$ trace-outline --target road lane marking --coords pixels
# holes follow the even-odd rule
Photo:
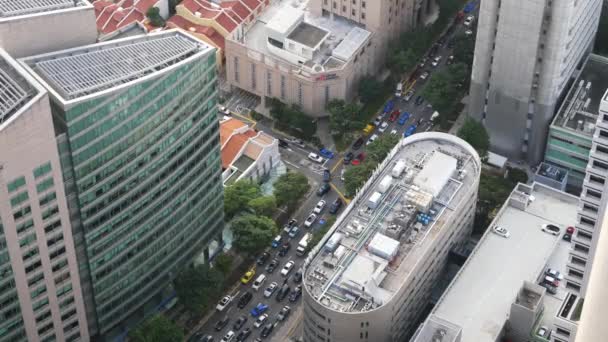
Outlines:
[[[343,158],[341,158],[334,166],[331,170],[331,173],[335,173],[333,172],[342,164],[343,160]]]
[[[336,192],[346,204],[348,204],[350,203],[350,199],[346,198],[344,194],[332,183],[330,183],[330,185]]]
[[[292,163],[285,159],[285,160],[282,161],[285,162],[285,163],[290,165],[294,167],[299,169],[301,167],[297,165],[293,163]]]

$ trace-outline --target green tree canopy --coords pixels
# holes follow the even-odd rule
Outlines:
[[[472,66],[474,55],[475,40],[471,37],[470,37],[463,34],[455,36],[454,40],[454,47],[453,52],[454,58],[456,63],[462,63],[466,65],[470,68]]]
[[[379,163],[383,161],[389,153],[401,139],[400,135],[394,134],[383,134],[377,139],[369,145],[368,145],[366,149],[367,153],[367,158],[371,159],[377,163]]]
[[[215,268],[221,272],[224,276],[227,276],[230,271],[232,266],[233,260],[234,259],[232,255],[224,253],[220,253],[222,254],[217,255],[214,260],[214,264]]]
[[[295,105],[289,106],[277,99],[272,99],[271,104],[270,115],[274,120],[277,127],[299,138],[309,140],[314,136],[315,136],[317,127],[316,121],[302,112],[299,106]]]
[[[274,236],[279,232],[275,223],[272,219],[262,216],[257,216],[250,214],[239,217],[233,220],[231,225],[234,236],[234,245],[238,251],[251,255],[255,254],[269,245]]]
[[[159,314],[147,320],[135,329],[129,332],[129,340],[136,342],[161,342],[184,341],[184,334],[181,328],[162,314]]]
[[[277,203],[275,197],[271,195],[267,196],[263,196],[259,197],[253,199],[248,202],[248,207],[254,211],[256,215],[263,216],[272,217],[276,211],[277,207]]]
[[[376,97],[382,96],[383,85],[373,77],[368,76],[360,80],[358,89],[360,98],[362,102],[367,103],[372,102]]]
[[[210,268],[208,264],[204,264],[193,267],[189,267],[183,270],[177,277],[174,283],[177,295],[183,305],[190,311],[198,314],[202,313],[212,306],[217,299],[222,294],[224,277],[220,271],[214,268]]]
[[[330,128],[334,134],[340,136],[352,131],[362,129],[365,125],[360,113],[361,109],[357,104],[347,103],[343,100],[335,99],[328,102],[327,109],[330,114]]]
[[[300,173],[290,171],[280,176],[274,183],[274,195],[278,203],[287,205],[288,211],[292,211],[303,196],[310,190],[310,186],[306,177]]]
[[[239,180],[224,189],[224,206],[226,219],[228,220],[234,217],[239,212],[247,208],[250,201],[261,196],[261,190],[259,185],[249,180]]]
[[[463,125],[459,130],[457,134],[459,137],[466,141],[474,148],[475,148],[482,159],[486,158],[490,145],[490,141],[489,136],[484,126],[479,122],[469,117],[465,121]]]
[[[152,6],[147,10],[146,15],[149,19],[150,20],[150,24],[156,27],[162,27],[166,24],[165,23],[164,19],[160,16],[160,12],[159,8]]]
[[[351,167],[346,170],[344,176],[345,182],[344,180],[345,192],[346,196],[351,197],[355,195],[357,190],[368,180],[377,165],[374,161],[367,161],[367,160],[361,164],[357,166]]]

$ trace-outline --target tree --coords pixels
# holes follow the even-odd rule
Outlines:
[[[214,261],[214,265],[216,269],[220,271],[224,276],[228,275],[230,271],[232,266],[233,260],[234,259],[232,255],[224,253],[217,255]]]
[[[228,220],[234,217],[239,212],[246,208],[250,201],[261,196],[261,190],[259,185],[249,180],[240,180],[225,188],[224,193],[224,203],[225,215]]]
[[[372,174],[377,164],[372,161],[366,161],[358,166],[348,168],[345,172],[344,177],[345,180],[344,183],[346,194],[346,196],[351,197],[355,195],[357,190],[367,181]]]
[[[524,171],[520,169],[514,168],[508,168],[507,173],[508,171],[507,176],[509,180],[515,184],[520,183],[524,183],[524,184],[528,182],[528,174]]]
[[[347,103],[343,100],[335,99],[328,102],[327,109],[330,114],[330,127],[334,135],[341,136],[351,131],[363,129],[365,123],[361,118],[360,113],[361,109],[358,105],[351,103]]]
[[[165,20],[160,16],[160,12],[159,8],[152,6],[147,10],[146,15],[150,21],[150,25],[157,27],[163,27],[165,24]]]
[[[366,148],[367,154],[367,158],[371,159],[377,163],[381,162],[385,159],[388,154],[395,146],[400,140],[400,136],[395,134],[383,134]]]
[[[472,147],[476,149],[479,155],[482,159],[486,158],[490,145],[490,141],[489,136],[484,126],[479,122],[469,117],[468,117],[456,135],[469,143]]]
[[[274,184],[274,195],[278,203],[287,205],[288,211],[292,211],[300,200],[310,189],[310,185],[307,179],[303,174],[295,172],[287,172],[279,177]]]
[[[382,92],[383,87],[381,83],[377,81],[374,77],[369,77],[369,76],[360,80],[358,89],[360,98],[363,103],[368,103],[374,100],[374,99],[383,95]]]
[[[184,334],[181,328],[162,314],[159,314],[145,321],[145,322],[129,333],[129,340],[136,342],[159,342],[184,341]]]
[[[317,127],[316,121],[302,112],[300,107],[294,104],[290,107],[274,97],[271,101],[271,105],[270,114],[274,121],[275,126],[280,129],[285,131],[299,138],[309,140],[315,136]]]
[[[224,277],[220,271],[214,268],[210,268],[208,264],[204,264],[193,267],[189,267],[183,270],[177,277],[174,283],[177,295],[183,305],[191,312],[199,314],[207,310],[217,299],[222,294]]]
[[[254,211],[256,215],[263,216],[272,217],[274,214],[277,208],[276,198],[271,195],[269,196],[264,196],[258,197],[253,199],[248,202],[248,207]]]
[[[456,63],[462,63],[466,65],[470,68],[472,66],[474,55],[475,40],[465,35],[459,35],[454,38],[454,47],[453,51],[454,59]]]
[[[248,214],[234,219],[231,226],[234,237],[234,241],[233,242],[237,250],[246,254],[253,255],[268,246],[273,238],[278,232],[277,226],[273,220],[267,217]]]

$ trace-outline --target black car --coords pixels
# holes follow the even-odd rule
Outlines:
[[[246,323],[248,319],[247,316],[243,315],[241,315],[235,322],[233,325],[234,330],[237,331],[241,328],[242,328],[245,323]]]
[[[208,336],[204,336],[201,340],[198,341],[201,342],[212,342],[214,341],[214,337],[211,335],[206,335]]]
[[[329,212],[331,214],[335,214],[338,212],[342,205],[343,204],[340,198],[338,198],[330,205]]]
[[[251,292],[245,292],[240,298],[238,302],[237,306],[239,309],[243,309],[251,300],[253,296]]]
[[[284,244],[283,244],[280,249],[278,253],[279,256],[281,257],[286,256],[289,251],[291,246],[288,242]]]
[[[194,334],[188,339],[188,342],[197,342],[201,340],[205,337],[203,333],[204,332],[199,331]]]
[[[557,287],[553,285],[543,282],[539,283],[539,285],[547,289],[545,290],[548,290],[546,291],[552,294],[556,294],[557,292]]]
[[[351,164],[350,163],[354,157],[354,156],[353,152],[350,152],[346,153],[343,160],[345,165]]]
[[[417,106],[421,105],[424,101],[423,97],[419,95],[419,96],[416,97],[415,102],[416,106]]]
[[[215,329],[216,331],[220,331],[229,323],[230,319],[228,316],[225,316],[225,317],[218,321],[215,325]]]
[[[270,256],[271,255],[267,252],[264,252],[259,258],[258,256],[257,263],[258,265],[262,265],[267,261]]]
[[[274,273],[273,272],[278,264],[278,260],[277,259],[273,259],[266,267],[266,272],[270,273]]]
[[[298,300],[302,293],[302,287],[303,286],[299,285],[290,293],[289,297],[289,301],[291,302],[295,302]]]
[[[364,143],[365,142],[363,138],[361,137],[360,136],[354,143],[352,147],[354,150],[358,150]]]
[[[290,293],[291,289],[289,286],[290,285],[284,284],[276,296],[276,300],[279,302],[281,301]]]
[[[245,341],[251,334],[252,332],[251,328],[247,328],[242,331],[236,336],[236,341],[239,342]]]
[[[265,338],[269,336],[272,333],[274,326],[272,323],[268,323],[262,330],[261,335],[261,337]]]
[[[329,169],[324,169],[323,174],[323,182],[327,182],[326,183],[331,181],[331,173]]]
[[[317,194],[318,196],[322,196],[329,192],[330,190],[330,185],[327,183],[323,183],[319,189],[318,188]]]
[[[281,139],[278,139],[278,146],[284,148],[288,147],[289,143]]]
[[[293,276],[293,281],[296,283],[300,283],[302,280],[302,272],[299,270],[295,272]]]

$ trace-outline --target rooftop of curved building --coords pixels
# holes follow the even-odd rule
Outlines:
[[[5,51],[0,49],[0,130],[7,121],[18,113],[24,108],[28,107],[34,97],[42,92],[39,85],[35,82],[31,78]]]
[[[320,243],[310,253],[305,263],[304,281],[307,291],[322,305],[335,311],[355,313],[373,310],[390,301],[395,293],[404,285],[429,248],[433,248],[440,232],[459,206],[476,187],[481,167],[479,157],[472,147],[455,136],[443,133],[430,132],[416,134],[403,140],[393,150],[355,197]],[[400,175],[394,173],[396,166],[404,162],[406,167]],[[420,216],[422,212],[429,216]]]
[[[47,12],[59,11],[64,10],[68,10],[80,7],[93,7],[90,3],[84,0],[8,0],[4,1],[0,1],[0,20],[3,19],[21,16],[35,15]]]

